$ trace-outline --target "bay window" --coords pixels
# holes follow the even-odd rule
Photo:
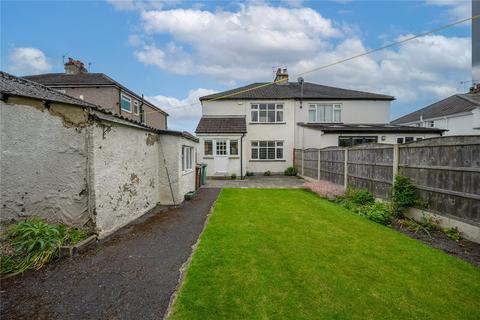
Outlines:
[[[283,141],[251,141],[251,160],[283,160]]]
[[[283,105],[279,104],[269,103],[271,104],[251,104],[251,122],[258,123],[280,123],[284,122]]]
[[[309,122],[330,123],[341,123],[341,104],[310,104],[308,114],[309,112]]]

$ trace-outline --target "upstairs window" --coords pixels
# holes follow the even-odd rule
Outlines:
[[[251,104],[251,122],[256,123],[284,123],[283,104],[275,104]]]
[[[137,115],[139,114],[139,103],[138,101],[134,101],[133,106],[133,113]]]
[[[341,123],[341,113],[342,109],[340,104],[309,104],[309,122],[328,123]]]
[[[124,111],[128,112],[132,112],[132,100],[129,96],[125,95],[122,92],[121,96],[121,100],[120,102],[121,106],[121,110]]]

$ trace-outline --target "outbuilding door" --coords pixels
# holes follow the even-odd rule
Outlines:
[[[228,172],[228,163],[229,159],[228,154],[228,149],[227,140],[215,140],[215,154],[214,159],[215,171],[216,173],[225,174]]]

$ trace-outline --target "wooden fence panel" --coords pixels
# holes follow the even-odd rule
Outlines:
[[[319,153],[317,149],[305,149],[304,152],[303,156],[304,156],[303,162],[304,168],[303,175],[310,178],[317,179],[318,179],[318,153]]]
[[[344,185],[344,171],[345,153],[345,149],[336,147],[334,148],[330,148],[320,149],[320,179],[329,181],[337,184]]]
[[[365,145],[357,146],[348,150],[348,165],[347,169],[348,175],[348,185],[357,188],[366,188],[377,197],[386,199],[390,198],[390,194],[393,176],[393,145],[371,144]]]
[[[428,210],[441,214],[445,214],[471,222],[480,223],[480,136],[454,136],[426,140],[399,146],[399,173],[410,178],[416,186],[420,197],[426,202]]]
[[[298,170],[299,174],[302,172],[302,163],[303,151],[300,149],[294,149],[294,165],[297,170]]]

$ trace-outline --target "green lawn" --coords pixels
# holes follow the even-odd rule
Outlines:
[[[175,304],[170,319],[412,319],[480,319],[480,269],[409,238],[395,231],[353,214],[341,207],[304,190],[266,189],[223,189],[196,251]]]

